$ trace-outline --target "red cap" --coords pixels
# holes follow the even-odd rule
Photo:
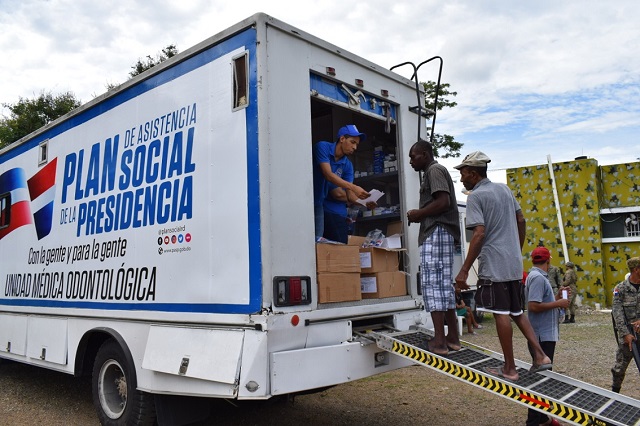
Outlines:
[[[551,255],[548,249],[545,247],[539,246],[541,247],[536,247],[531,253],[531,257],[534,264],[544,263],[546,261],[551,258]]]

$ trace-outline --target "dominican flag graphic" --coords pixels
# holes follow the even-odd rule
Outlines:
[[[27,181],[31,202],[31,207],[37,235],[39,240],[46,236],[50,233],[52,225],[53,215],[57,158],[56,157]]]
[[[22,168],[9,169],[0,176],[0,225],[8,225],[0,230],[0,239],[21,226],[28,225],[34,223],[38,239],[41,239],[50,233],[52,226],[55,189],[55,180],[57,159],[54,159],[28,180]]]
[[[8,197],[3,197],[2,208],[2,225],[9,224],[0,230],[0,239],[19,227],[33,223],[30,207],[29,192],[28,194],[26,176],[23,169],[19,168],[13,168],[0,175],[0,194],[8,194]]]

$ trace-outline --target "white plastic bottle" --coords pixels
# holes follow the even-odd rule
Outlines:
[[[560,308],[560,318],[561,322],[562,320],[565,316],[565,310],[564,308]],[[567,290],[563,289],[562,292],[562,297],[563,299],[567,299],[568,298],[568,294]]]

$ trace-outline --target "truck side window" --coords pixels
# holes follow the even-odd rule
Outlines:
[[[234,97],[233,102],[233,110],[248,106],[248,63],[247,53],[245,53],[240,56],[233,59],[233,93]]]
[[[48,160],[48,143],[49,139],[45,140],[39,144],[38,157],[38,165],[41,166],[47,164]]]
[[[0,198],[0,229],[7,227],[10,223],[10,204],[11,206],[10,197],[10,193],[4,193]]]

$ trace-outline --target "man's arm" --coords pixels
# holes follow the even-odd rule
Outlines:
[[[570,304],[570,299],[564,299],[558,294],[553,302],[547,302],[529,301],[527,307],[530,312],[538,313],[543,312],[557,308],[562,308],[567,309]]]
[[[626,335],[631,335],[630,331],[628,328],[628,322],[624,312],[624,309],[622,300],[624,297],[624,291],[620,291],[618,286],[614,291],[614,295],[612,305],[612,314],[613,318],[618,334],[619,339],[623,340]]]
[[[516,216],[518,231],[519,240],[521,249],[521,251],[524,245],[526,232],[526,221],[523,214],[521,210],[520,210],[516,212]]]
[[[329,193],[331,197],[332,198],[337,201],[341,201],[345,203],[351,202],[350,201],[347,196],[347,192],[342,188],[337,187],[331,190]]]
[[[448,193],[443,191],[438,191],[433,194],[433,200],[425,206],[419,209],[415,209],[407,211],[407,218],[410,223],[419,223],[426,217],[438,215],[445,212],[450,207],[450,197]]]
[[[347,189],[354,192],[357,197],[361,199],[364,199],[370,196],[370,194],[362,188],[354,184],[343,179],[335,174],[331,169],[330,163],[323,162],[318,164],[325,179],[335,185],[339,187]]]
[[[478,225],[473,228],[473,234],[465,260],[455,280],[457,287],[463,290],[470,288],[466,281],[471,267],[479,255],[485,238],[485,225]]]
[[[360,205],[355,203],[357,203],[359,199],[352,191],[346,190],[342,188],[335,188],[330,191],[330,196],[336,200],[345,202],[347,204],[356,205]],[[377,203],[372,201],[371,201],[366,204],[366,207],[371,210],[377,207]]]

